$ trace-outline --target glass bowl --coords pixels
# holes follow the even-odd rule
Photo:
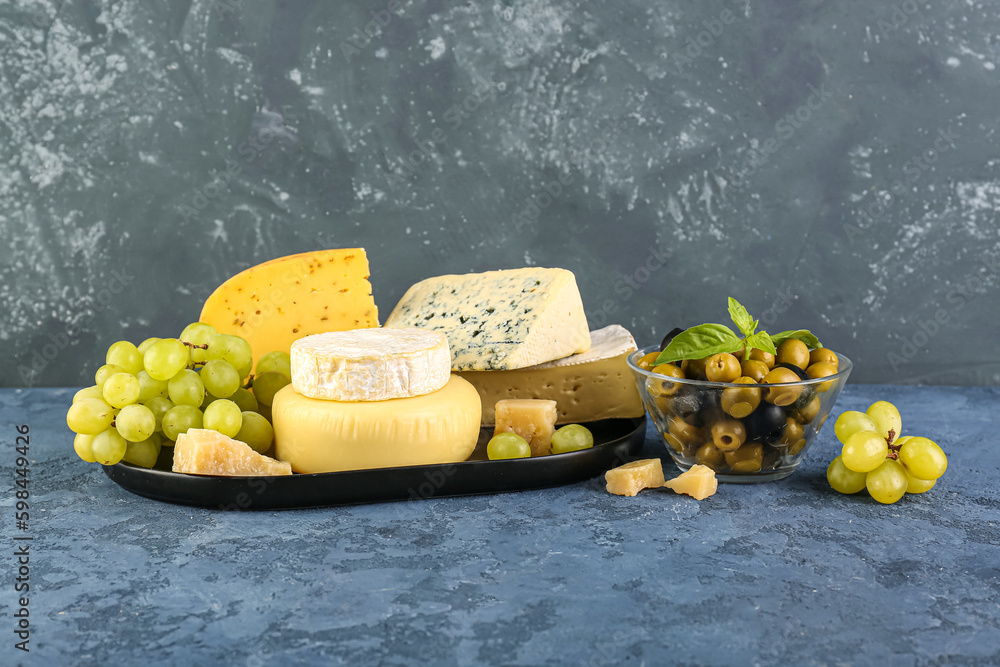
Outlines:
[[[852,362],[846,357],[838,353],[838,373],[826,377],[789,383],[752,385],[674,378],[640,368],[636,363],[646,354],[659,351],[658,345],[634,351],[627,359],[645,407],[675,464],[684,472],[697,463],[714,468],[718,480],[723,482],[750,483],[779,480],[793,473],[814,441],[838,397],[852,369]],[[759,403],[754,407],[753,390],[758,387]]]

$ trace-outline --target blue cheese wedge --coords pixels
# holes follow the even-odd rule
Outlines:
[[[591,340],[582,301],[574,275],[569,270],[530,267],[521,269],[493,271],[478,274],[448,275],[427,279],[412,286],[404,295],[386,321],[385,328],[416,327],[444,333],[447,337],[452,357],[452,371],[491,370],[510,370],[528,367],[587,351],[590,347]]]

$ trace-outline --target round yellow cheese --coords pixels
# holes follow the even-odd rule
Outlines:
[[[276,459],[289,462],[296,473],[312,473],[456,462],[465,461],[475,449],[479,434],[482,407],[478,392],[469,382],[457,376],[452,376],[441,390],[415,397],[365,402],[343,402],[309,398],[296,392],[289,384],[275,395],[272,406]]]

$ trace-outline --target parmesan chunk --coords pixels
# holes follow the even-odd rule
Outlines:
[[[291,475],[292,471],[289,463],[276,460],[258,453],[245,443],[235,440],[215,431],[206,429],[189,429],[187,432],[179,435],[174,446],[172,471],[176,472],[201,475],[236,476],[266,476]]]
[[[716,492],[718,485],[714,470],[704,465],[697,464],[675,478],[665,482],[664,486],[671,489],[676,493],[689,495],[698,500],[702,500],[712,495]]]
[[[634,496],[640,491],[647,488],[658,488],[664,486],[664,476],[661,461],[655,458],[633,461],[608,471],[605,475],[607,491],[615,495]]]
[[[527,441],[531,450],[531,456],[543,456],[551,453],[551,441],[558,413],[556,401],[543,399],[504,399],[495,404],[496,423],[494,435],[506,432],[516,433]]]

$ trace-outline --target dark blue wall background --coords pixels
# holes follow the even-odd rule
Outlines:
[[[996,384],[1000,376],[997,341],[1000,274],[1000,156],[997,133],[1000,19],[991,2],[665,2],[552,0],[470,3],[374,0],[366,3],[242,0],[134,2],[15,0],[0,4],[0,293],[3,384],[86,385],[113,340],[177,334],[219,282],[249,265],[285,254],[323,247],[366,247],[383,318],[409,284],[430,275],[529,265],[568,267],[576,273],[593,325],[619,321],[647,345],[674,326],[724,320],[727,295],[737,296],[773,330],[804,327],[857,361],[853,381]]]

